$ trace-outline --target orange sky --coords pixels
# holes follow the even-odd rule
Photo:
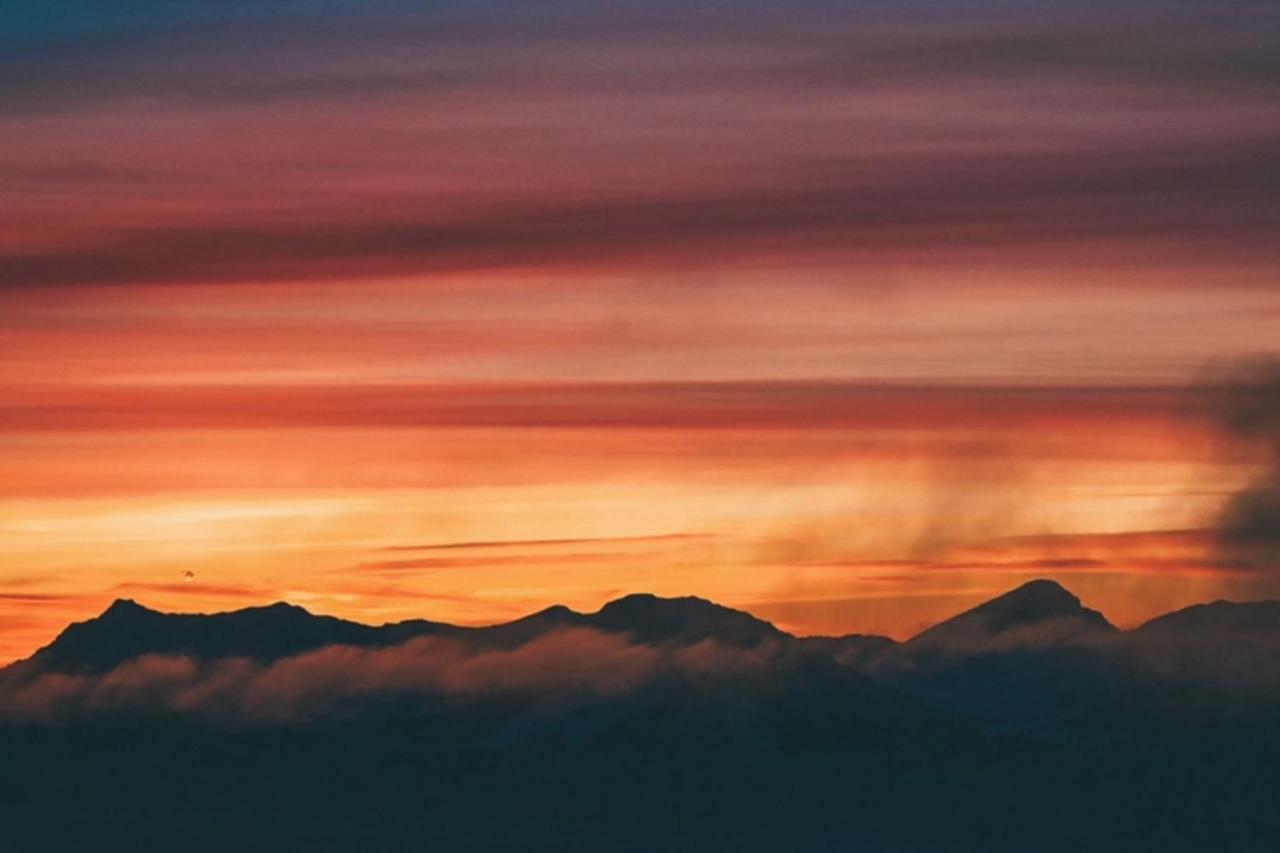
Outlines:
[[[380,0],[338,14],[299,4],[240,4],[217,16],[156,6],[118,19],[35,4],[11,22],[19,42],[0,53],[0,565],[0,661],[22,656],[119,595],[178,610],[224,609],[282,599],[366,622],[419,617],[475,623],[505,619],[557,602],[588,609],[620,593],[696,594],[749,609],[797,632],[910,632],[1032,576],[1057,578],[1122,625],[1206,597],[1271,595],[1270,579],[1216,568],[1208,528],[1223,499],[1249,478],[1185,390],[1214,366],[1278,351],[1276,100],[1257,74],[1277,47],[1244,16],[1217,9],[1212,20],[1127,0],[1102,14],[1047,0],[1031,12],[869,3],[845,17],[814,0],[789,10],[587,9],[413,9]]]

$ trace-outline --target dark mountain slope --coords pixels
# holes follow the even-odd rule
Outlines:
[[[639,643],[681,642],[690,644],[707,640],[734,646],[754,646],[762,641],[792,639],[771,624],[742,611],[731,609],[697,597],[663,598],[646,594],[634,594],[609,602],[598,612],[587,617],[589,625],[600,630],[625,633]]]
[[[1219,600],[1211,603],[1194,605],[1153,619],[1131,632],[1136,637],[1152,640],[1175,640],[1212,641],[1227,638],[1280,639],[1280,601],[1232,602]]]
[[[1204,691],[1252,697],[1263,700],[1269,706],[1280,707],[1280,602],[1268,601],[1241,603],[1217,601],[1209,604],[1195,605],[1154,619],[1125,635],[1124,648],[1134,661],[1134,667],[1151,673],[1163,682],[1186,686],[1192,685]]]
[[[682,666],[707,654],[707,667],[723,666],[726,659],[713,657],[715,649],[764,654],[770,664],[750,677],[789,685],[790,691],[843,691],[875,698],[903,693],[944,715],[971,717],[999,726],[1034,727],[1092,712],[1108,704],[1159,701],[1160,689],[1195,687],[1197,703],[1213,705],[1216,693],[1280,692],[1280,602],[1202,604],[1155,619],[1135,631],[1121,632],[1055,582],[1033,581],[931,628],[904,644],[882,637],[794,638],[752,615],[701,599],[632,595],[610,602],[594,613],[580,613],[559,605],[501,625],[472,628],[415,620],[375,627],[313,614],[287,603],[207,615],[161,613],[124,599],[113,604],[97,618],[74,624],[31,658],[0,673],[0,686],[25,683],[45,672],[98,675],[141,655],[182,655],[206,662],[231,657],[268,662],[333,645],[372,648],[395,646],[418,637],[447,637],[475,650],[515,650],[547,634],[565,629],[591,629],[625,637],[628,642],[661,650],[689,649]],[[861,679],[845,683],[822,668],[831,664]],[[728,691],[757,690],[742,674]]]
[[[706,640],[734,646],[752,646],[766,640],[784,641],[793,639],[770,624],[750,615],[697,598],[665,599],[650,595],[633,595],[608,603],[595,614],[582,614],[557,605],[508,623],[474,628],[421,620],[371,626],[332,617],[315,615],[298,606],[282,603],[215,614],[174,614],[158,612],[126,599],[117,600],[98,617],[71,625],[29,661],[37,669],[71,673],[102,673],[143,654],[188,656],[203,661],[235,656],[267,662],[328,646],[384,647],[427,636],[449,637],[480,648],[515,648],[551,631],[569,628],[588,628],[626,635],[636,643],[695,643]]]
[[[911,639],[906,645],[913,658],[919,661],[935,657],[963,657],[1031,647],[1047,647],[1092,636],[1115,633],[1116,629],[1097,611],[1084,607],[1078,598],[1051,580],[1034,580],[998,597],[934,626]]]
[[[517,647],[553,631],[574,628],[590,627],[590,618],[562,605],[556,605],[510,622],[476,628],[459,628],[456,635],[471,645],[480,647],[509,649]]]
[[[282,603],[216,614],[163,614],[122,598],[96,618],[70,625],[48,646],[38,651],[32,661],[45,669],[63,672],[102,672],[143,654],[182,655],[204,660],[228,657],[243,657],[266,662],[332,644],[367,646],[387,641],[388,637],[382,629],[307,612],[304,608]],[[439,629],[434,623],[421,623],[418,631],[427,632]]]
[[[1126,663],[1117,661],[1110,653],[1111,644],[1122,635],[1098,612],[1084,607],[1078,598],[1052,581],[1034,580],[927,630],[903,645],[910,666],[889,670],[884,680],[936,709],[976,718],[1000,727],[1038,725],[1112,701],[1119,685],[1124,684]]]

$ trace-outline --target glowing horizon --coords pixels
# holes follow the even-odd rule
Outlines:
[[[1216,367],[1280,352],[1275,39],[1246,9],[1168,9],[1146,0],[1108,4],[860,4],[839,14],[816,0],[786,10],[486,5],[429,9],[381,0],[342,10],[299,4],[235,4],[219,14],[181,4],[102,14],[54,2],[14,12],[0,52],[0,387],[0,663],[24,656],[121,594],[176,610],[225,609],[283,599],[363,622],[419,617],[470,624],[501,621],[559,603],[586,610],[622,593],[691,594],[748,610],[797,633],[879,632],[901,637],[1033,576],[1055,578],[1122,627],[1199,600],[1277,595],[1274,577],[1225,565],[1213,552],[1214,517],[1255,470],[1195,404],[1196,388]]]

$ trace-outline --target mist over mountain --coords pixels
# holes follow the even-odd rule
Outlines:
[[[832,682],[883,704],[912,705],[939,715],[998,725],[1037,725],[1175,682],[1211,692],[1262,692],[1280,681],[1280,602],[1198,604],[1122,632],[1057,583],[1037,579],[928,629],[904,643],[867,635],[796,638],[747,613],[692,597],[669,599],[636,593],[610,602],[593,614],[556,606],[508,623],[484,627],[463,627],[421,620],[370,626],[312,613],[284,603],[208,615],[163,613],[120,599],[95,618],[69,626],[52,643],[0,674],[0,714],[38,721],[142,709],[152,713],[198,714],[244,722],[295,722],[361,714],[364,706],[410,707],[447,697],[452,702],[516,693],[545,702],[621,695],[684,684]]]
[[[1083,607],[1078,598],[1053,581],[1035,580],[924,631],[910,640],[909,644],[913,657],[922,658],[967,656],[1004,650],[1048,647],[1115,630],[1100,612]]]
[[[1198,604],[1152,619],[1135,630],[1134,634],[1146,639],[1179,642],[1191,640],[1199,642],[1223,641],[1234,642],[1263,642],[1280,640],[1280,601],[1238,602],[1216,601],[1208,604]]]
[[[180,655],[203,661],[234,657],[265,663],[332,645],[366,648],[388,647],[421,637],[450,638],[472,648],[516,648],[553,631],[578,628],[625,635],[640,644],[716,642],[727,646],[752,647],[764,642],[795,639],[755,616],[692,597],[665,599],[639,593],[609,602],[595,614],[585,614],[557,605],[508,623],[474,629],[418,619],[374,626],[309,613],[304,608],[282,602],[223,613],[203,614],[161,613],[128,599],[115,600],[100,616],[68,626],[51,644],[37,651],[31,660],[43,669],[69,673],[103,672],[142,655]]]
[[[189,849],[298,846],[324,850],[399,850],[434,845],[453,850],[906,850],[1265,849],[1280,826],[1267,802],[1280,778],[1280,602],[1198,604],[1123,632],[1052,581],[1033,581],[901,642],[870,636],[796,638],[747,613],[699,599],[630,595],[587,614],[556,606],[506,624],[471,629],[420,620],[368,627],[282,604],[208,615],[161,613],[122,599],[0,674],[0,816],[23,850],[72,849],[101,834],[154,848],[173,832],[193,839]],[[1081,816],[1046,840],[1042,828],[1063,808]],[[57,803],[83,802],[76,820],[60,819]]]

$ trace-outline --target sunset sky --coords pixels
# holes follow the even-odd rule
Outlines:
[[[502,621],[558,602],[586,610],[627,592],[701,596],[746,609],[797,633],[909,633],[1032,577],[1054,577],[1122,626],[1195,601],[1280,595],[1280,582],[1214,559],[1211,526],[1222,501],[1255,473],[1195,402],[1198,384],[1226,364],[1280,353],[1280,18],[1273,3],[1133,0],[649,4],[541,2],[80,2],[0,3],[0,663],[23,656],[120,596],[162,609],[210,612],[283,600],[368,623],[417,617],[472,624]]]

